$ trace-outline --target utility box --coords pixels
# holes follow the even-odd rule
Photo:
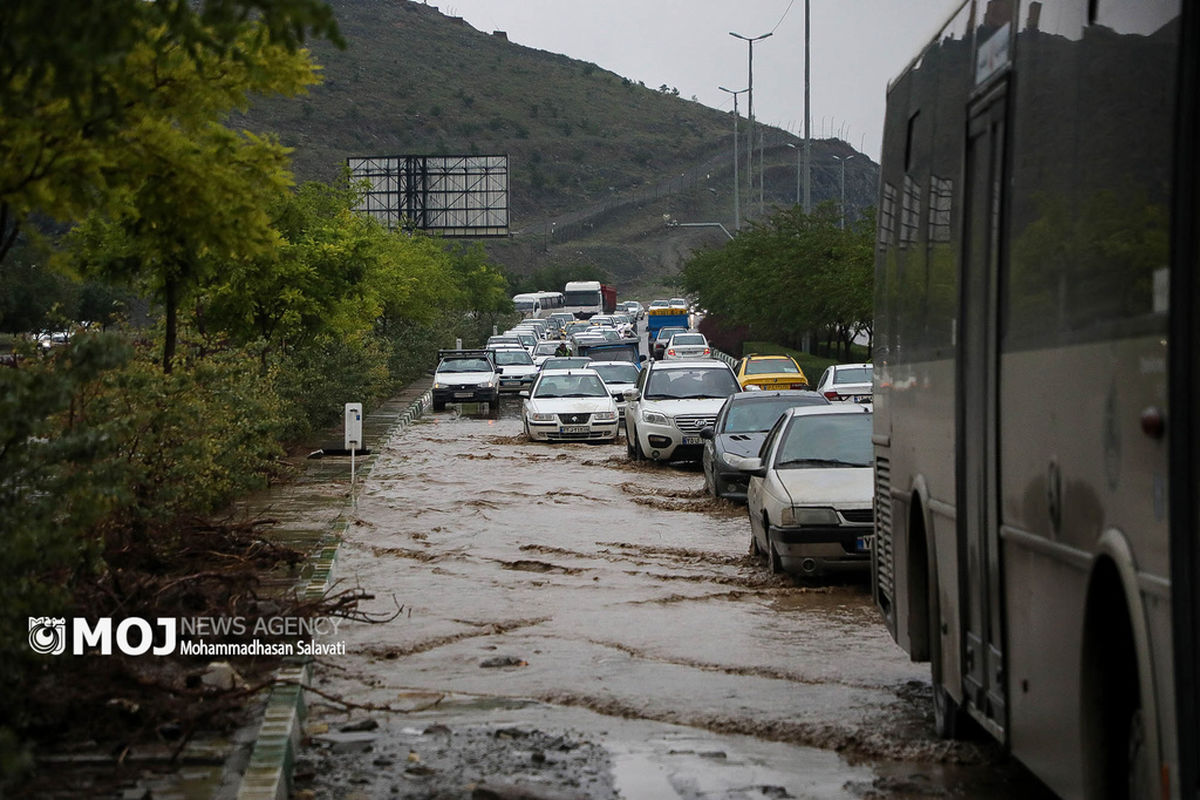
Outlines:
[[[362,403],[346,403],[344,413],[344,446],[347,451],[360,451],[364,449],[362,426]]]

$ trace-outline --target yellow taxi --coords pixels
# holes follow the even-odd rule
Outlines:
[[[753,386],[765,390],[809,389],[808,381],[796,360],[786,355],[770,355],[750,354],[740,360],[736,369],[737,378],[743,389]]]

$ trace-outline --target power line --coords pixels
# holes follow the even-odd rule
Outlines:
[[[787,12],[792,10],[792,4],[797,0],[787,0],[787,6],[784,10],[784,16],[779,18],[779,22],[775,24],[774,28],[770,29],[773,35],[776,30],[779,30],[779,26],[783,24],[785,19],[787,19]]]

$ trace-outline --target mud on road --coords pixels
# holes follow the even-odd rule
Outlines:
[[[986,740],[946,743],[932,737],[927,665],[914,665],[890,639],[870,600],[867,583],[798,584],[747,555],[749,536],[744,507],[706,497],[698,468],[628,462],[623,444],[530,444],[521,433],[519,402],[505,402],[497,419],[451,411],[424,418],[386,446],[364,484],[339,554],[339,588],[359,585],[375,596],[365,611],[402,613],[387,625],[344,622],[337,635],[347,653],[319,663],[303,752],[296,769],[295,796],[330,798],[534,797],[631,798],[889,797],[1040,798],[1044,791]]]

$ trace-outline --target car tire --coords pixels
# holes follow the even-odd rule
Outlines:
[[[634,440],[635,460],[640,461],[645,461],[647,457],[640,443],[640,438],[635,435]]]
[[[769,524],[765,516],[763,521],[766,541],[767,545],[767,554],[769,571],[773,574],[781,574],[785,571],[782,566],[782,562],[777,549],[771,538],[769,530]]]
[[[760,559],[763,554],[755,536],[753,526],[750,526],[749,539],[749,555],[755,559]]]
[[[633,445],[633,438],[635,434],[631,432],[627,425],[625,435],[627,456],[630,460],[634,460],[636,457],[635,451]]]

